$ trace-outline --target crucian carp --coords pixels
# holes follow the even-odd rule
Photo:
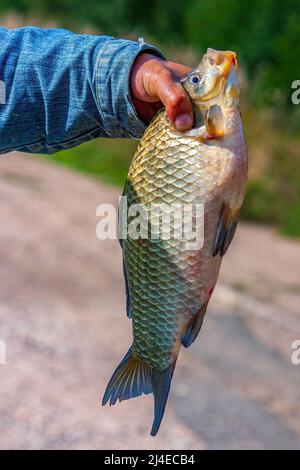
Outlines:
[[[221,263],[235,233],[246,189],[247,173],[247,153],[239,107],[239,97],[240,91],[237,72],[237,58],[234,52],[208,49],[198,66],[192,70],[184,80],[183,85],[193,104],[195,118],[193,128],[185,133],[177,131],[163,110],[156,115],[142,137],[130,167],[124,191],[129,207],[142,203],[151,219],[152,205],[195,205],[200,204],[204,207],[203,216],[203,242],[200,247],[191,249],[182,238],[174,236],[164,237],[161,229],[158,237],[145,239],[128,237],[121,240],[127,299],[127,316],[132,319],[133,343],[112,376],[104,395],[103,404],[111,404],[144,394],[152,393],[154,397],[154,418],[151,434],[156,435],[164,413],[175,365],[181,346],[188,348],[195,340],[201,328],[208,304],[216,284]]]

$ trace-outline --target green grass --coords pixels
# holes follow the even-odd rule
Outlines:
[[[135,151],[137,141],[126,139],[116,139],[112,140],[106,139],[98,139],[81,145],[75,148],[57,153],[48,157],[50,160],[69,167],[81,172],[87,173],[106,182],[115,185],[123,187],[131,159]]]
[[[247,140],[249,149],[250,176],[249,178],[246,197],[242,213],[243,218],[257,222],[274,225],[285,235],[300,239],[300,137],[286,131],[277,126],[273,127],[258,120],[258,134],[252,122],[247,122],[249,133]],[[264,159],[261,171],[255,171]]]
[[[300,199],[299,188],[294,188],[293,195],[289,195],[285,190],[287,188],[280,188],[280,185],[275,185],[273,180],[263,179],[259,181],[249,181],[245,200],[242,212],[243,219],[265,224],[273,225],[284,235],[295,238],[300,238]]]

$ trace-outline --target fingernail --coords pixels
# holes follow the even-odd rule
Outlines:
[[[186,113],[184,113],[180,115],[175,119],[175,125],[176,129],[180,131],[184,131],[189,129],[192,127],[193,121],[193,120],[190,114]]]

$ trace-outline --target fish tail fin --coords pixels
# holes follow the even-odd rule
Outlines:
[[[113,374],[108,384],[101,404],[104,405],[109,401],[109,405],[113,405],[118,401],[125,400],[145,394],[153,393],[154,397],[154,419],[151,431],[152,436],[156,435],[163,417],[172,379],[175,363],[170,366],[166,369],[162,371],[155,369],[148,365],[138,358],[135,358],[132,354],[132,349],[131,347]]]
[[[132,356],[132,349],[131,347],[113,374],[108,384],[101,404],[104,405],[109,401],[110,405],[114,405],[118,400],[120,401],[125,400],[145,394],[152,393],[151,378],[151,370],[149,366],[140,360]]]
[[[166,370],[160,371],[152,368],[152,387],[154,398],[154,420],[152,426],[151,433],[152,437],[156,435],[159,429],[164,413],[168,397],[173,374],[175,367],[175,363],[170,365]]]

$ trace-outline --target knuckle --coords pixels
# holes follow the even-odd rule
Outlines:
[[[160,68],[160,74],[161,78],[169,82],[173,80],[171,71],[166,68],[165,67],[161,65]]]
[[[169,100],[169,105],[173,107],[177,107],[180,106],[185,99],[185,95],[179,90],[176,92],[174,92],[170,95]]]
[[[152,62],[152,65],[151,65],[153,68],[157,73],[161,73],[165,71],[166,69],[165,65],[164,64],[161,60],[156,60],[156,59],[150,62]]]

